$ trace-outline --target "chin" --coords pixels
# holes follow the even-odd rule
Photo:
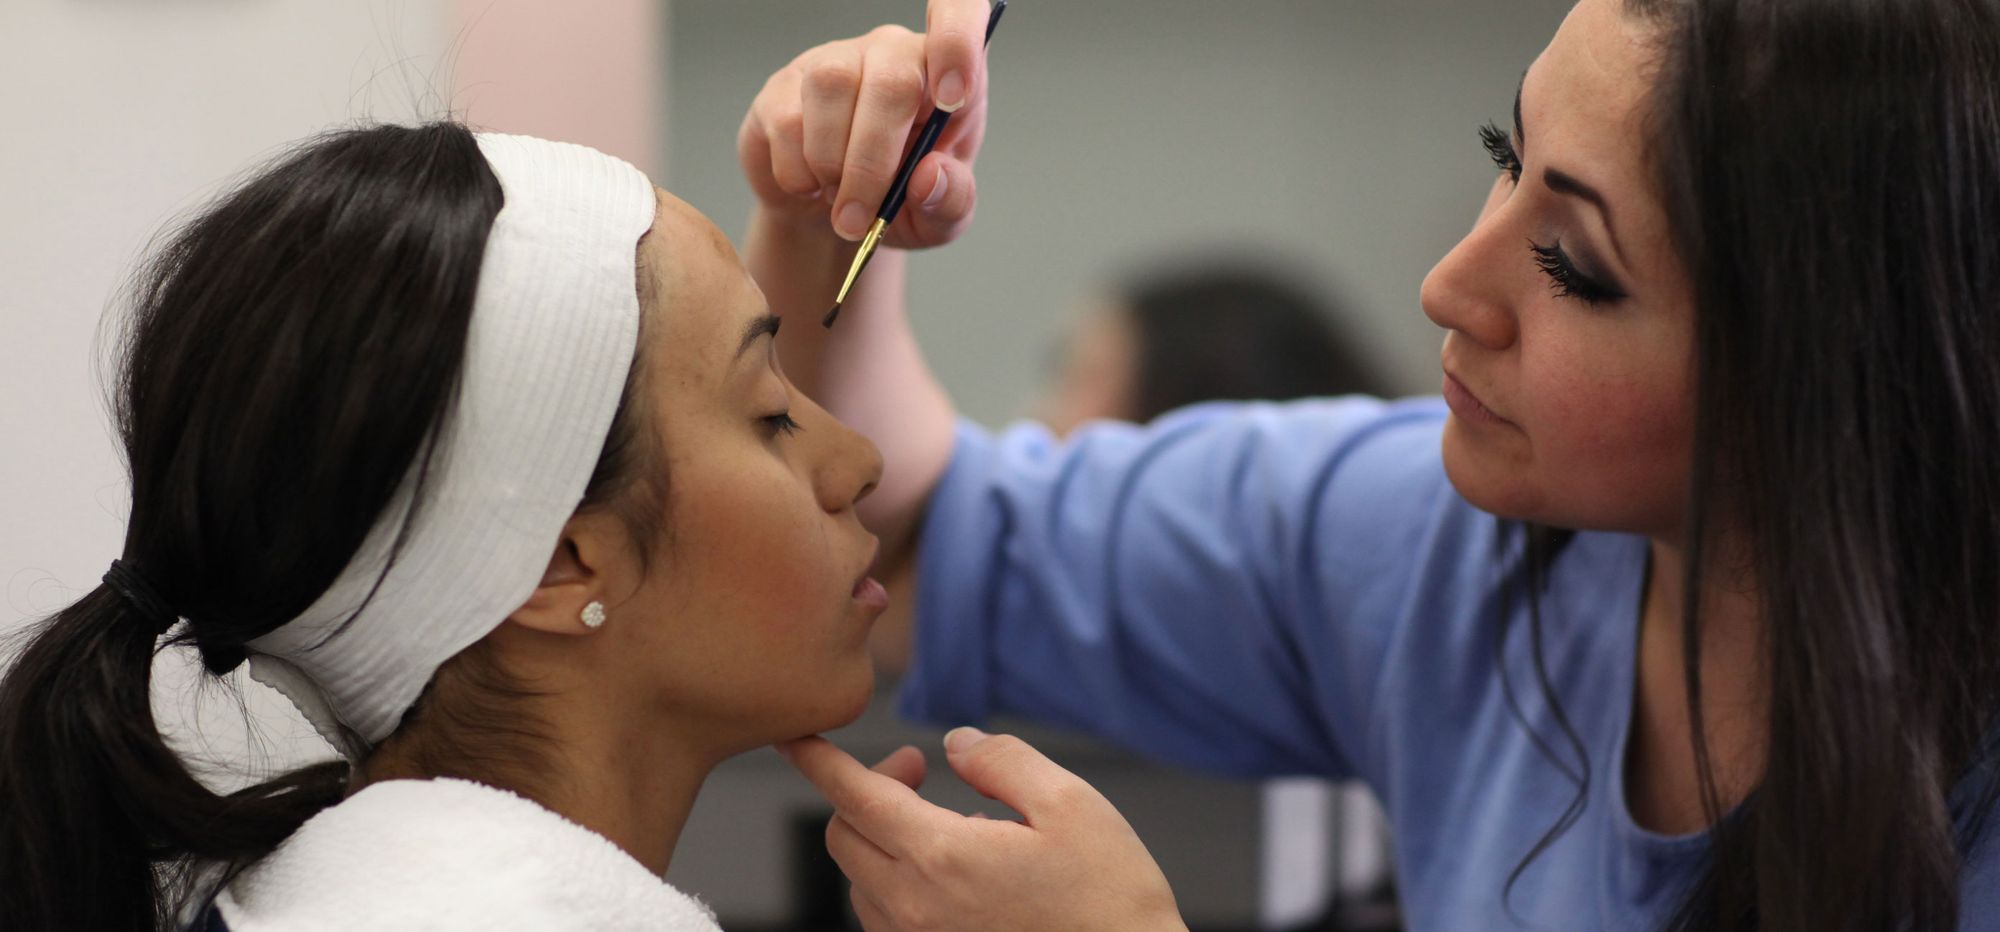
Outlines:
[[[874,697],[875,680],[872,662],[864,657],[858,664],[831,671],[816,681],[824,685],[812,691],[810,705],[801,709],[786,737],[794,737],[831,731],[854,723],[867,711]]]
[[[860,673],[851,677],[853,683],[836,693],[830,693],[829,698],[835,700],[834,716],[836,720],[827,728],[836,728],[851,724],[862,716],[871,705],[875,692],[875,678],[872,661],[864,659]]]
[[[1458,494],[1475,507],[1502,519],[1534,521],[1541,517],[1543,497],[1521,471],[1479,454],[1470,443],[1456,433],[1456,425],[1448,422],[1442,441],[1442,460],[1447,477]]]

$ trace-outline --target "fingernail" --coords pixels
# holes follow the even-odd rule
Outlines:
[[[947,112],[955,112],[965,104],[966,82],[962,72],[953,71],[946,74],[938,84],[936,107]]]
[[[949,187],[949,174],[940,166],[937,172],[937,178],[932,191],[922,203],[922,207],[928,209],[933,208],[941,203]]]
[[[986,733],[972,726],[961,726],[950,731],[944,736],[943,743],[947,753],[953,754],[963,753],[988,737]]]
[[[868,211],[859,202],[849,201],[838,209],[835,226],[838,233],[845,238],[851,240],[858,240],[866,233],[869,219]]]
[[[788,762],[795,760],[795,752],[790,741],[778,743],[773,745],[773,749]]]

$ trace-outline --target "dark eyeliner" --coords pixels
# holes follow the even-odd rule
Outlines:
[[[1601,305],[1627,297],[1624,292],[1581,271],[1561,245],[1543,246],[1530,240],[1529,247],[1536,265],[1548,276],[1558,297],[1575,297],[1591,305]]]
[[[1488,122],[1479,128],[1478,133],[1483,146],[1497,168],[1508,175],[1511,181],[1518,184],[1522,171],[1522,165],[1510,137],[1493,122]]]

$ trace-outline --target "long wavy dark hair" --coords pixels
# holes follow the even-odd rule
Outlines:
[[[1695,758],[1710,829],[1711,860],[1668,923],[1671,930],[1952,929],[1959,920],[1960,871],[2000,793],[1994,737],[2000,703],[2000,331],[2000,3],[1984,0],[1624,0],[1627,12],[1659,26],[1662,56],[1649,132],[1660,189],[1695,292],[1698,386],[1683,646]],[[1703,552],[1725,511],[1753,540],[1769,680],[1768,745],[1762,782],[1736,810],[1725,813],[1704,736],[1699,667]],[[1555,556],[1530,547],[1530,580]]]
[[[157,625],[109,586],[99,586],[39,626],[0,687],[0,911],[11,929],[149,930],[174,924],[195,894],[193,864],[242,864],[263,854],[347,789],[347,764],[326,763],[224,796],[207,789],[162,739],[149,700],[154,654],[177,643],[197,648],[210,675],[222,675],[242,662],[246,643],[306,609],[342,571],[405,476],[422,474],[455,397],[486,239],[503,194],[469,130],[449,122],[412,128],[383,126],[330,133],[295,149],[181,229],[140,275],[113,404],[134,496],[122,556],[186,621],[174,637],[161,642]],[[585,503],[604,503],[623,484],[636,444],[632,417],[621,406]],[[473,677],[504,690],[504,676]],[[450,722],[479,721],[480,715],[443,715]]]

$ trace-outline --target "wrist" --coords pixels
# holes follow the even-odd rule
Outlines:
[[[751,230],[781,237],[790,245],[797,246],[815,242],[820,243],[830,250],[844,243],[832,228],[827,207],[817,201],[801,202],[796,206],[778,206],[758,201],[752,209]]]

